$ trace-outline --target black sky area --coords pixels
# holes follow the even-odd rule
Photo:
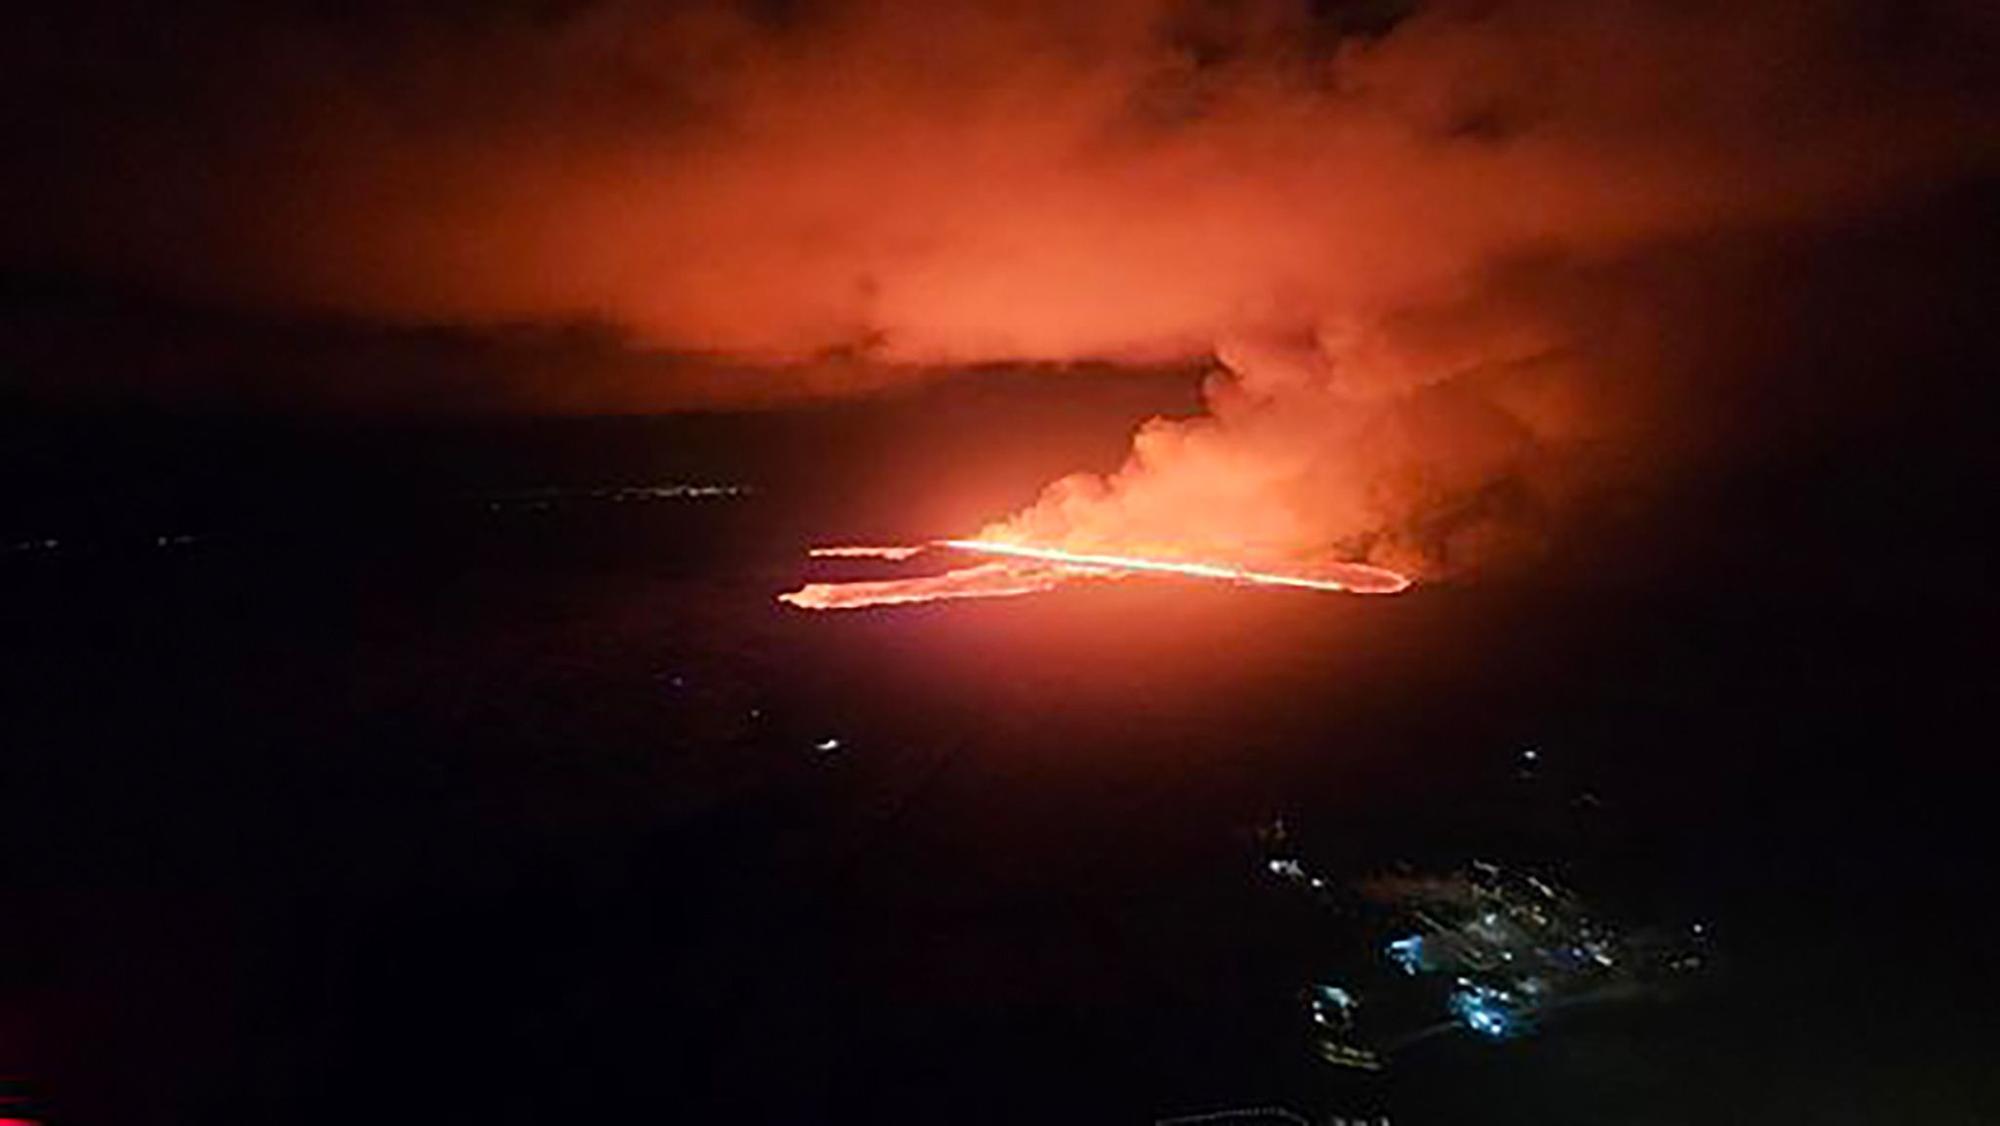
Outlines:
[[[992,24],[892,2],[44,5],[0,41],[0,1126],[258,1123],[1116,1123],[1276,1105],[1318,1122],[1365,1110],[1403,1126],[1677,1126],[1698,1123],[1968,1126],[2000,1120],[1990,884],[2000,337],[2000,204],[1989,13],[1975,5],[1120,1],[1102,19],[1030,3]],[[873,576],[872,563],[808,564],[810,545],[915,542],[1005,518],[1066,473],[1116,471],[1146,419],[1170,418],[1221,464],[1307,464],[1310,427],[1353,406],[1417,465],[1311,461],[1380,475],[1386,515],[1351,541],[1441,547],[1408,595],[1359,599],[1166,581],[1091,584],[1031,597],[816,615],[773,600],[809,578]],[[1282,813],[1343,876],[1491,856],[1560,873],[1624,918],[1709,923],[1716,962],[1682,997],[1577,1014],[1515,1042],[1440,1035],[1360,1081],[1311,1054],[1296,999],[1352,935],[1261,881],[1255,830]],[[1452,535],[1482,520],[1528,549],[1479,557]],[[964,212],[931,197],[979,186],[982,159],[1014,176]],[[1315,517],[1322,484],[1305,470],[1272,504]],[[1340,137],[1326,166],[1299,160],[1297,129]],[[1460,458],[1498,431],[1505,458]]]

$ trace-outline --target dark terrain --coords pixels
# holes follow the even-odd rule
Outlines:
[[[44,419],[9,438],[18,497],[0,589],[5,735],[0,764],[0,1072],[34,1077],[61,1122],[1131,1122],[1233,1106],[1282,1104],[1312,1115],[1384,1105],[1397,1123],[1987,1122],[1995,1115],[1989,940],[1980,925],[1990,801],[1991,570],[1957,535],[1979,512],[1977,464],[1943,452],[1897,470],[1796,458],[1695,485],[1529,575],[1369,601],[1149,582],[1014,601],[820,617],[775,606],[811,541],[913,534],[926,471],[990,512],[1052,469],[1025,455],[973,482],[948,424],[895,475],[771,469],[753,451],[824,442],[829,465],[866,465],[854,420],[775,415],[417,428],[305,425],[283,436],[214,419]],[[1293,993],[1332,965],[1338,926],[1258,879],[1254,828],[1281,812],[1349,872],[1493,854],[1551,866],[1633,920],[1705,919],[1718,937],[1719,964],[1686,999],[1585,1013],[1521,1042],[1427,1041],[1373,1088],[1334,1074],[1306,1051]],[[756,484],[745,497],[621,501],[590,490],[673,480]],[[1082,424],[1040,457],[1102,462],[1116,456],[1122,425]],[[1098,411],[1121,420],[1186,392],[1108,392]],[[1532,782],[1515,775],[1526,745],[1549,764]]]

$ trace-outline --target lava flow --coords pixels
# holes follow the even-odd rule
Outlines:
[[[1413,580],[1397,572],[1365,564],[1340,562],[1319,565],[1314,575],[1282,574],[1222,565],[1071,551],[1000,542],[968,539],[938,541],[930,546],[1002,558],[934,575],[896,579],[810,584],[778,596],[779,601],[810,610],[850,609],[966,598],[1006,597],[1043,592],[1075,580],[1112,579],[1151,574],[1340,593],[1393,594],[1409,588]],[[923,547],[891,548],[821,548],[810,551],[814,557],[907,559],[923,551]]]
[[[808,555],[815,558],[871,558],[901,561],[913,557],[926,549],[924,545],[893,545],[889,546],[852,545],[809,548]]]
[[[1389,569],[1356,563],[1330,563],[1320,567],[1328,573],[1319,577],[1271,573],[1219,565],[1149,559],[1106,554],[1082,553],[981,540],[945,540],[939,545],[964,551],[1048,562],[1064,566],[1120,572],[1147,572],[1261,585],[1293,587],[1343,593],[1396,594],[1412,585],[1410,578]]]

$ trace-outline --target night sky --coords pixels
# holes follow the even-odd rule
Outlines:
[[[632,1121],[1146,1121],[1229,1106],[1288,1105],[1316,1121],[1347,1105],[1277,1016],[1323,946],[1245,875],[1250,828],[1280,811],[1313,823],[1338,864],[1501,851],[1574,870],[1640,913],[1719,918],[1732,962],[1702,997],[1484,1056],[1440,1049],[1372,1099],[1399,1123],[1984,1122],[1996,1117],[1990,957],[1979,952],[1992,625],[2000,157],[2000,22],[1991,3],[1039,0],[43,5],[0,45],[0,1122]],[[1359,561],[1414,577],[1411,593],[1373,600],[1137,580],[982,602],[814,615],[772,601],[804,580],[879,577],[866,562],[808,568],[807,546],[968,537],[1280,570]],[[1521,829],[1500,762],[1535,742],[1615,810],[1584,835]]]

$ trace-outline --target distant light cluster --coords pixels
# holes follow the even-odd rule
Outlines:
[[[1459,978],[1448,1000],[1448,1008],[1470,1030],[1495,1039],[1503,1038],[1515,1031],[1514,1011],[1516,999],[1506,990],[1477,983],[1467,978]]]
[[[488,495],[484,498],[490,507],[514,507],[541,508],[564,502],[585,501],[624,503],[744,497],[755,493],[755,489],[747,485],[702,483],[664,483],[656,484],[569,488],[552,486]]]
[[[14,553],[45,552],[61,550],[62,541],[56,538],[32,538],[30,539],[17,541],[8,545],[8,551]]]

